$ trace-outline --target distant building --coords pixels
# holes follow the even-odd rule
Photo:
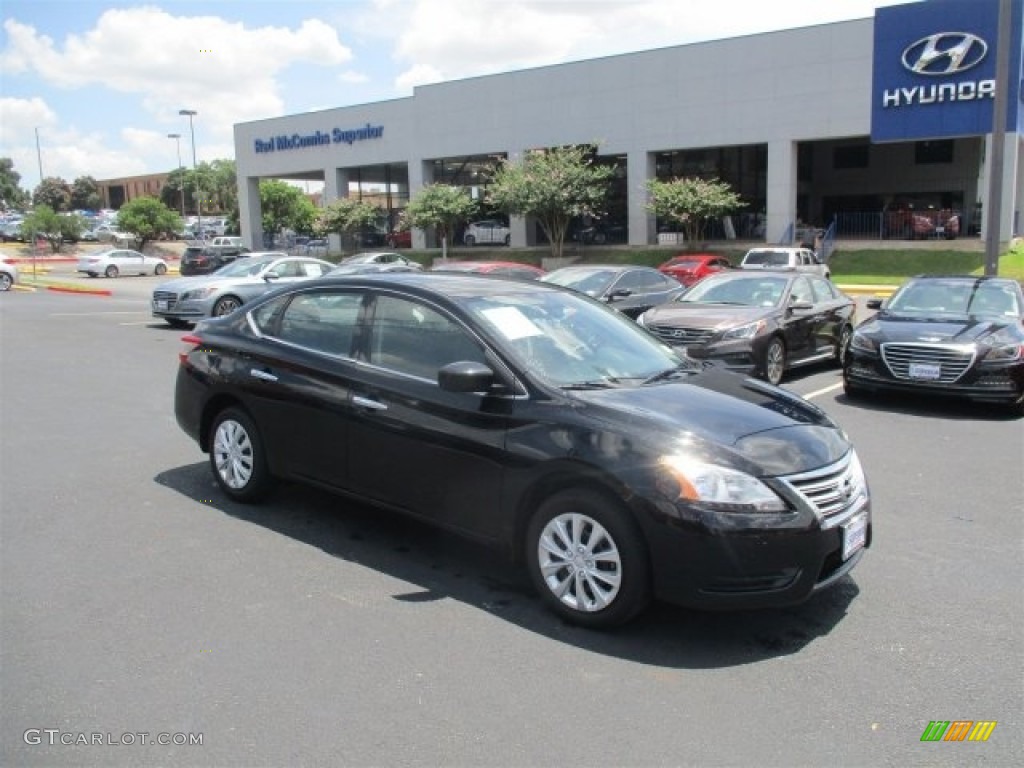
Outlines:
[[[160,173],[101,180],[97,181],[104,208],[118,209],[128,201],[142,197],[154,197],[159,198],[169,176],[169,173]]]

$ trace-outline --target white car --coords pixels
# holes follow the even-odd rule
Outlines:
[[[772,270],[787,269],[818,275],[830,280],[830,270],[826,264],[822,262],[814,252],[808,248],[775,246],[764,246],[751,249],[745,255],[740,265],[740,269],[768,269]]]
[[[498,220],[485,220],[469,224],[463,238],[464,244],[471,247],[477,244],[493,244],[510,245],[510,228]]]
[[[19,273],[16,265],[0,257],[0,292],[7,291],[15,284],[19,281]]]
[[[131,275],[164,275],[167,271],[167,262],[157,257],[146,255],[134,250],[124,249],[112,249],[84,255],[78,261],[77,272],[84,273],[91,277],[102,275],[109,278],[115,278],[122,274]]]

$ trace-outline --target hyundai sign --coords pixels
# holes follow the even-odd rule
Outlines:
[[[999,0],[928,0],[924,2],[875,9],[871,137],[874,142],[927,139],[982,135],[991,132],[996,76]],[[1020,104],[1021,36],[1022,0],[1012,0],[1010,75],[1012,81],[1008,106],[1007,130],[1015,131]]]

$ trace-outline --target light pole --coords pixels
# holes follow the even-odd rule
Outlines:
[[[178,163],[178,169],[182,170],[181,156],[180,151],[180,142],[181,134],[175,133],[171,133],[166,136],[176,140]],[[181,180],[180,195],[181,214],[183,221],[183,225],[184,227],[185,211],[184,188],[184,179]]]
[[[193,166],[195,175],[196,193],[197,225],[198,234],[200,239],[204,239],[203,235],[201,215],[201,193],[197,169],[195,139],[194,132],[193,117],[198,114],[196,110],[180,109],[179,115],[184,116],[188,116],[189,120],[193,159]]]

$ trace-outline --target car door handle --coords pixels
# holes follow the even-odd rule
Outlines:
[[[279,378],[270,372],[257,369],[250,369],[250,375],[255,378],[270,382],[277,382]]]
[[[353,395],[352,401],[354,405],[371,410],[380,411],[387,410],[388,406],[381,402],[357,395]]]

